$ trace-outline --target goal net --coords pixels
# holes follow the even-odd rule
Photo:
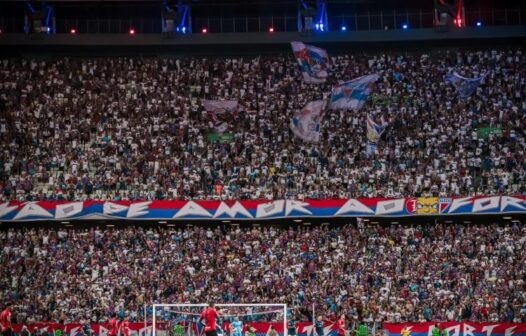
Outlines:
[[[216,322],[218,336],[287,336],[287,304],[216,304],[215,307],[220,314],[219,318]],[[200,322],[200,316],[203,310],[207,308],[208,304],[154,304],[152,312],[152,336],[205,336],[204,328],[206,326]]]

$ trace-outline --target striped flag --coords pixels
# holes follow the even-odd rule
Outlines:
[[[316,84],[325,82],[327,77],[327,70],[330,67],[328,55],[326,50],[311,45],[307,45],[301,42],[295,41],[290,43],[291,44],[294,55],[299,65],[300,71],[302,72],[305,82],[311,84]]]
[[[290,127],[293,133],[304,141],[307,142],[320,142],[321,124],[323,117],[325,102],[321,100],[317,101],[311,101],[291,118]]]
[[[372,92],[374,84],[380,77],[376,74],[372,74],[363,76],[344,83],[334,88],[332,92],[331,101],[330,105],[331,109],[346,109],[357,110],[362,107],[370,93]]]
[[[214,123],[214,130],[218,133],[222,133],[226,132],[229,127],[233,122],[239,110],[239,105],[237,100],[205,100],[201,103],[207,112],[209,120]]]

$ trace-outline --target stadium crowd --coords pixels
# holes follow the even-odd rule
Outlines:
[[[292,55],[251,58],[108,58],[86,59],[66,58],[51,60],[6,59],[0,62],[0,200],[169,199],[242,199],[382,197],[493,194],[517,194],[526,192],[525,134],[526,130],[525,58],[521,50],[487,50],[468,52],[446,52],[430,55],[332,55],[332,66],[326,84],[305,85]],[[290,117],[310,100],[328,98],[334,84],[373,72],[380,74],[375,92],[360,111],[326,111],[322,125],[322,141],[317,144],[304,143],[289,130]],[[229,121],[229,128],[219,142],[210,141],[214,128],[202,106],[202,99],[238,99],[244,109]],[[485,79],[471,98],[460,100],[454,88],[442,79],[453,66],[462,76],[471,77],[486,73]],[[367,112],[388,122],[376,155],[370,158],[365,155],[366,136],[365,121]]]
[[[0,302],[13,302],[12,311],[18,322],[47,321],[106,321],[111,314],[128,315],[131,321],[141,320],[144,306],[153,302],[184,303],[231,303],[274,302],[287,303],[307,315],[314,303],[317,312],[330,319],[345,313],[350,321],[382,322],[412,321],[475,321],[526,322],[526,227],[518,224],[472,225],[453,224],[380,226],[363,223],[336,227],[323,226],[278,228],[274,227],[192,227],[183,229],[166,227],[153,229],[137,227],[114,229],[93,228],[85,230],[19,228],[0,231],[1,255]]]

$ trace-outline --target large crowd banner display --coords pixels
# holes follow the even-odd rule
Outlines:
[[[36,328],[42,336],[53,336],[57,335],[57,330],[61,330],[61,335],[66,336],[85,336],[84,330],[86,329],[86,325],[75,323],[60,324],[59,323],[47,323],[13,324],[13,330],[16,334],[20,334],[24,326],[32,333]],[[244,323],[244,332],[247,326],[252,326],[255,330],[256,336],[265,336],[271,325],[278,334],[283,335],[283,325],[281,322],[277,323],[261,322]],[[151,323],[129,323],[129,336],[152,336],[152,327]],[[91,323],[89,326],[91,336],[107,336],[109,331],[109,325],[106,323]],[[192,322],[189,323],[181,322],[185,335],[202,336],[202,325]],[[312,323],[297,323],[297,331],[298,335],[307,336],[312,334]],[[160,330],[167,331],[170,326],[166,324],[165,328],[158,329],[157,336],[167,336],[171,334],[165,332],[159,332]],[[337,336],[332,334],[331,331],[327,329],[327,336]]]
[[[518,196],[485,196],[442,198],[433,197],[421,198],[368,198],[317,200],[290,200],[218,201],[68,201],[8,202],[0,203],[0,222],[35,221],[59,221],[80,219],[103,220],[115,219],[138,220],[225,220],[230,219],[241,220],[293,218],[361,217],[386,217],[463,215],[486,214],[526,214],[526,195]]]
[[[489,323],[455,322],[430,322],[426,323],[409,324],[411,323],[400,324],[384,323],[382,328],[388,336],[400,336],[401,330],[405,327],[409,328],[410,336],[431,336],[433,328],[435,324],[447,330],[449,336],[526,336],[526,323],[501,323],[495,322]],[[18,333],[26,326],[31,333],[36,327],[42,335],[48,334],[50,336],[54,335],[56,330],[61,330],[64,336],[82,336],[82,330],[84,326],[78,323],[61,324],[55,323],[34,323],[25,325],[19,324],[13,325],[13,332]],[[257,336],[262,336],[266,335],[271,325],[279,334],[283,333],[283,323],[254,322],[245,324],[245,329],[248,324],[255,328],[255,332]],[[130,329],[129,336],[151,336],[152,332],[151,324],[139,323],[130,323]],[[314,336],[314,329],[312,323],[306,322],[300,322],[296,324],[296,334],[299,336]],[[89,325],[92,332],[92,336],[107,336],[109,327],[107,323],[93,323]],[[336,336],[337,332],[336,325],[331,322],[325,321],[324,326],[324,336]],[[192,325],[187,325],[185,328],[185,334],[198,336],[196,328]]]
[[[440,328],[445,328],[447,331],[449,336],[526,336],[526,323],[507,323],[491,322],[487,323],[457,322],[431,322],[427,323],[422,323],[412,324],[408,323],[404,324],[396,324],[384,323],[383,328],[389,336],[400,336],[401,330],[405,327],[409,328],[410,336],[431,336],[435,323]]]

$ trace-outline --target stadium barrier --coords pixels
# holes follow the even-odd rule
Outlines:
[[[31,333],[35,328],[38,329],[42,336],[46,334],[53,336],[57,336],[57,331],[60,330],[59,334],[65,336],[83,336],[83,329],[84,325],[77,323],[60,324],[58,323],[36,323],[34,324],[14,324],[13,329],[14,333],[19,334],[25,325]],[[254,327],[256,335],[266,335],[269,328],[272,325],[278,334],[283,334],[283,324],[278,322],[274,323],[253,322],[244,324]],[[152,327],[151,323],[129,323],[129,336],[151,336],[152,332]],[[106,323],[93,323],[89,325],[92,331],[91,336],[107,336],[109,331],[109,325]],[[189,327],[185,329],[185,335],[193,335],[198,336],[202,334],[202,327],[196,327],[197,323],[190,323]],[[307,335],[311,333],[312,329],[312,324],[306,322],[298,324],[298,331],[303,335]],[[157,331],[157,336],[163,336],[171,334],[164,327]]]
[[[330,217],[393,217],[439,215],[458,215],[526,213],[526,195],[518,196],[485,196],[444,198],[432,197],[406,198],[368,198],[317,200],[233,201],[84,201],[74,202],[64,201],[12,202],[0,203],[0,221],[5,222],[30,221],[59,221],[81,219],[162,220],[208,220],[212,219],[223,220],[241,220],[262,219]]]
[[[38,330],[41,336],[50,335],[57,335],[57,333],[66,336],[78,336],[83,335],[83,325],[79,323],[74,323],[62,324],[49,322],[47,323],[19,324],[13,324],[13,329],[14,333],[19,334],[25,325],[30,332],[33,332],[35,328]],[[151,325],[146,325],[143,323],[129,323],[130,331],[129,336],[147,336],[151,334]],[[92,336],[108,336],[109,327],[107,323],[92,323],[90,326],[92,332]]]
[[[445,328],[448,332],[448,336],[526,336],[526,323],[500,323],[496,322],[484,323],[460,322],[427,322],[429,323],[408,324],[410,323],[400,324],[383,323],[383,328],[386,333],[391,336],[400,336],[402,328],[407,327],[410,332],[410,336],[432,336],[432,331],[436,323],[439,328]]]
[[[417,324],[405,323],[399,324],[383,323],[383,331],[390,336],[399,336],[403,327],[408,327],[411,336],[431,336],[433,328],[435,324],[445,328],[448,332],[449,336],[526,336],[526,323],[497,323],[453,322],[430,322]],[[41,332],[47,333],[50,335],[56,335],[56,330],[61,330],[63,336],[82,336],[82,325],[78,323],[63,324],[51,323],[38,323],[26,325],[31,333],[36,328]],[[283,331],[282,323],[269,323],[257,322],[255,323],[246,323],[256,329],[256,336],[266,335],[270,325],[273,325],[277,332],[281,334]],[[130,331],[129,336],[151,336],[151,324],[137,323],[129,323]],[[297,324],[297,336],[309,336],[314,335],[314,330],[311,322],[301,322]],[[90,325],[93,332],[92,336],[107,336],[108,332],[108,324],[104,323]],[[334,324],[326,324],[324,331],[326,336],[334,336],[337,334]],[[12,330],[16,333],[20,333],[24,325],[20,324],[14,324]],[[190,328],[189,334],[199,334],[194,328]]]

